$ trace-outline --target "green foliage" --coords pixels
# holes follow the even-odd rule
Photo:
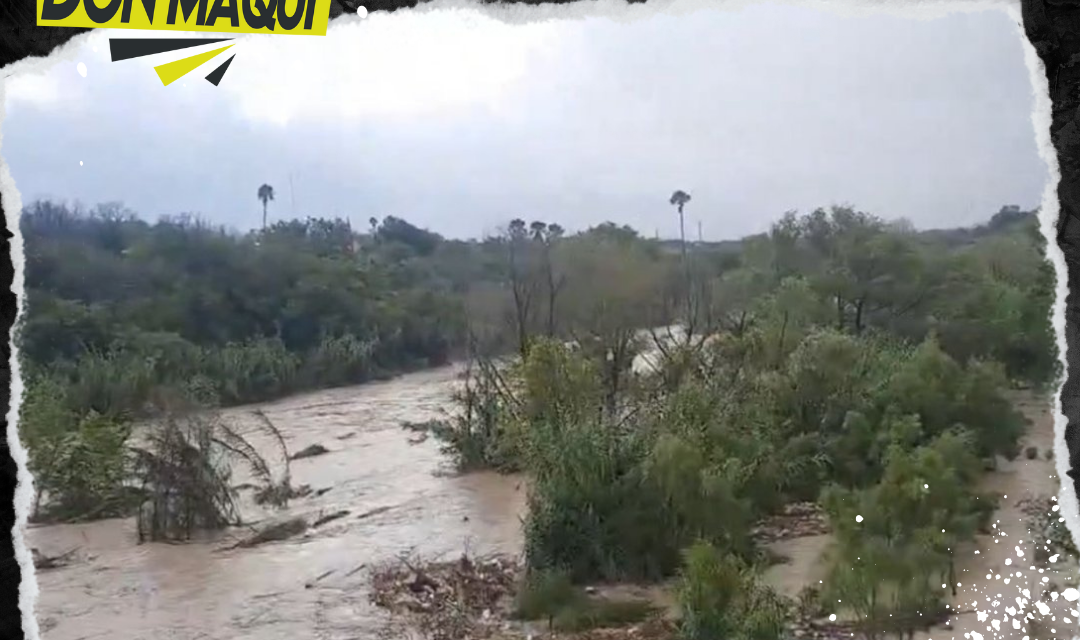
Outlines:
[[[568,574],[560,571],[542,569],[528,573],[520,586],[515,599],[515,614],[518,618],[526,620],[537,620],[554,617],[561,610],[575,603],[582,595],[573,584]]]
[[[590,629],[618,627],[640,622],[655,612],[655,608],[649,601],[633,599],[611,599],[588,596],[581,588],[574,586],[566,572],[542,570],[530,573],[520,585],[515,602],[515,617],[526,620],[547,620],[554,630],[569,632],[582,631]]]
[[[872,639],[888,632],[908,633],[932,621],[932,615],[943,608],[938,584],[955,584],[953,556],[960,543],[974,536],[985,511],[971,485],[977,476],[978,458],[971,453],[969,433],[949,432],[925,446],[911,448],[894,444],[888,450],[881,482],[863,489],[832,488],[822,497],[837,539],[830,556],[830,572],[826,585],[827,601],[838,602],[857,617],[862,634]]]
[[[642,621],[653,615],[657,609],[653,604],[645,600],[611,600],[599,598],[584,598],[580,605],[563,609],[553,618],[552,626],[556,631],[571,632],[578,632],[592,629],[625,627]]]
[[[660,579],[680,573],[686,638],[779,638],[788,615],[787,605],[758,583],[752,568],[762,558],[750,535],[756,522],[794,500],[821,500],[838,536],[820,605],[840,599],[870,637],[911,631],[941,603],[936,584],[954,584],[952,558],[958,545],[988,523],[993,501],[973,490],[984,459],[1015,455],[1023,422],[1002,393],[1012,378],[1045,385],[1057,372],[1048,312],[1054,288],[1042,241],[1021,212],[1004,211],[982,229],[921,234],[846,207],[785,216],[766,234],[721,246],[685,246],[643,239],[633,229],[607,224],[570,236],[557,224],[513,220],[502,235],[478,242],[446,240],[398,218],[372,219],[370,233],[358,233],[344,220],[287,221],[243,237],[184,218],[145,224],[116,207],[100,207],[88,216],[39,202],[23,217],[30,311],[19,338],[29,377],[21,424],[40,492],[71,514],[91,512],[123,495],[128,421],[151,415],[157,398],[175,393],[209,407],[266,400],[304,389],[361,382],[470,355],[452,418],[429,426],[461,469],[522,470],[531,477],[524,547],[530,579],[519,595],[518,610],[568,630],[632,620],[648,614],[646,605],[596,602],[572,585],[589,580]],[[217,425],[172,421],[136,454],[135,477],[149,499],[140,522],[150,537],[182,537],[239,520],[228,480],[233,462],[245,462],[272,503],[288,500],[292,489],[241,438]]]
[[[389,372],[443,363],[463,339],[462,308],[451,295],[452,283],[427,279],[440,238],[400,220],[386,219],[376,241],[354,233],[346,221],[314,219],[278,223],[255,235],[237,236],[189,219],[163,219],[152,226],[115,207],[100,207],[88,215],[46,202],[30,205],[21,221],[27,248],[29,313],[20,334],[22,356],[30,368],[48,373],[69,388],[69,401],[78,411],[93,410],[103,414],[140,414],[155,386],[181,386],[195,380],[224,405],[265,400],[303,389],[361,382]],[[396,264],[382,259],[389,243],[407,248]]]
[[[43,479],[43,483],[39,490],[47,491],[52,499],[50,506],[50,516],[64,518],[85,518],[112,515],[122,511],[123,483],[125,476],[126,440],[130,431],[129,425],[115,422],[93,412],[79,420],[77,426],[60,439],[50,461],[54,465]]]
[[[711,640],[717,638],[728,638],[732,640],[778,640],[783,637],[789,614],[789,606],[769,588],[760,585],[754,573],[737,558],[726,554],[709,544],[698,542],[687,549],[680,577],[679,598],[682,614],[680,634],[688,640]]]

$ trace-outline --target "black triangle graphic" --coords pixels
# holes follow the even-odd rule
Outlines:
[[[216,86],[218,86],[226,71],[236,54],[232,54],[227,60],[206,76],[206,80]]]
[[[195,38],[110,38],[110,48],[112,62],[141,57],[175,50],[231,40],[233,38],[219,38],[213,39]]]

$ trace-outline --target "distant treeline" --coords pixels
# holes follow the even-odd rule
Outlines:
[[[448,240],[393,216],[355,230],[346,220],[312,219],[282,222],[242,235],[186,216],[149,223],[114,204],[84,212],[46,201],[27,206],[21,221],[26,257],[27,306],[18,341],[29,391],[21,429],[31,445],[73,434],[96,419],[120,425],[147,414],[160,393],[178,393],[213,406],[268,400],[302,390],[363,382],[416,368],[442,364],[471,352],[522,352],[539,336],[573,339],[611,361],[606,385],[619,389],[631,334],[642,328],[681,323],[699,332],[741,332],[751,328],[762,298],[783,293],[782,283],[797,276],[832,315],[829,323],[845,333],[884,329],[916,343],[934,331],[943,349],[960,362],[978,356],[1000,361],[1012,377],[1044,382],[1054,374],[1053,340],[1047,316],[1053,281],[1033,214],[1006,207],[981,229],[922,233],[844,208],[783,218],[769,233],[722,245],[691,246],[688,259],[628,227],[608,223],[577,234],[566,234],[558,224],[512,220],[500,235],[477,241]]]

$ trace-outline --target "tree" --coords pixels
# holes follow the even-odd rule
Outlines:
[[[562,237],[564,230],[560,225],[553,223],[549,225],[535,220],[531,225],[534,241],[540,244],[542,268],[544,272],[547,292],[547,307],[546,336],[553,337],[557,334],[556,317],[556,307],[557,299],[566,282],[566,275],[555,276],[556,268],[553,258],[554,245]]]
[[[513,300],[515,325],[519,352],[523,357],[527,354],[535,310],[533,306],[535,299],[537,284],[535,271],[529,238],[529,233],[524,220],[518,218],[510,221],[503,238],[506,246],[509,283]]]
[[[582,349],[596,361],[605,386],[605,407],[609,418],[618,419],[618,402],[625,389],[626,378],[641,347],[638,334],[642,327],[642,319],[647,318],[660,286],[654,265],[639,243],[627,243],[599,234],[584,234],[561,243],[562,262],[567,272],[573,275],[572,279],[563,278],[565,303],[563,316],[566,327]]]
[[[379,227],[377,233],[378,239],[389,243],[399,243],[408,247],[417,255],[425,257],[430,256],[436,249],[442,240],[441,236],[425,229],[420,228],[403,219],[392,216],[387,216]]]
[[[274,200],[274,190],[272,186],[265,183],[259,187],[257,194],[258,199],[262,202],[263,208],[262,228],[265,229],[267,221],[267,206],[268,202]]]
[[[688,316],[687,322],[692,322],[692,318],[693,312],[691,298],[691,276],[686,244],[684,220],[684,206],[690,201],[691,197],[689,194],[681,190],[676,190],[669,199],[670,204],[676,206],[678,211],[680,226],[680,235],[682,259],[685,273],[685,283],[687,306],[686,312]]]

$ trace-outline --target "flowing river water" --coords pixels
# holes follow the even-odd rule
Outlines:
[[[290,452],[318,443],[330,450],[327,454],[291,462],[293,486],[304,484],[326,492],[292,501],[286,513],[314,519],[344,509],[352,513],[293,539],[245,549],[221,550],[236,537],[183,544],[136,544],[135,520],[108,520],[82,524],[29,527],[27,543],[52,556],[77,547],[76,561],[66,567],[36,572],[40,591],[36,613],[45,640],[181,640],[228,639],[293,640],[297,638],[336,640],[379,638],[386,616],[368,603],[367,568],[391,561],[405,552],[425,558],[453,557],[465,550],[476,554],[520,552],[526,491],[520,478],[490,474],[450,475],[434,438],[421,442],[401,424],[440,418],[448,409],[460,368],[450,365],[377,383],[310,393],[258,406],[284,434]],[[1014,498],[1055,493],[1052,463],[1041,458],[1014,462],[992,478],[1009,497],[999,518],[1015,529]],[[821,577],[817,557],[827,544],[826,536],[791,540],[776,548],[792,560],[771,570],[766,580],[790,595]],[[1038,406],[1030,439],[1037,440],[1042,453],[1053,438],[1048,408]],[[990,554],[962,560],[961,573],[966,578],[984,569],[983,560],[1002,561]],[[243,424],[254,407],[240,407],[223,412],[226,419]],[[965,637],[958,631],[932,635],[936,638]],[[980,548],[999,546],[983,539]]]

